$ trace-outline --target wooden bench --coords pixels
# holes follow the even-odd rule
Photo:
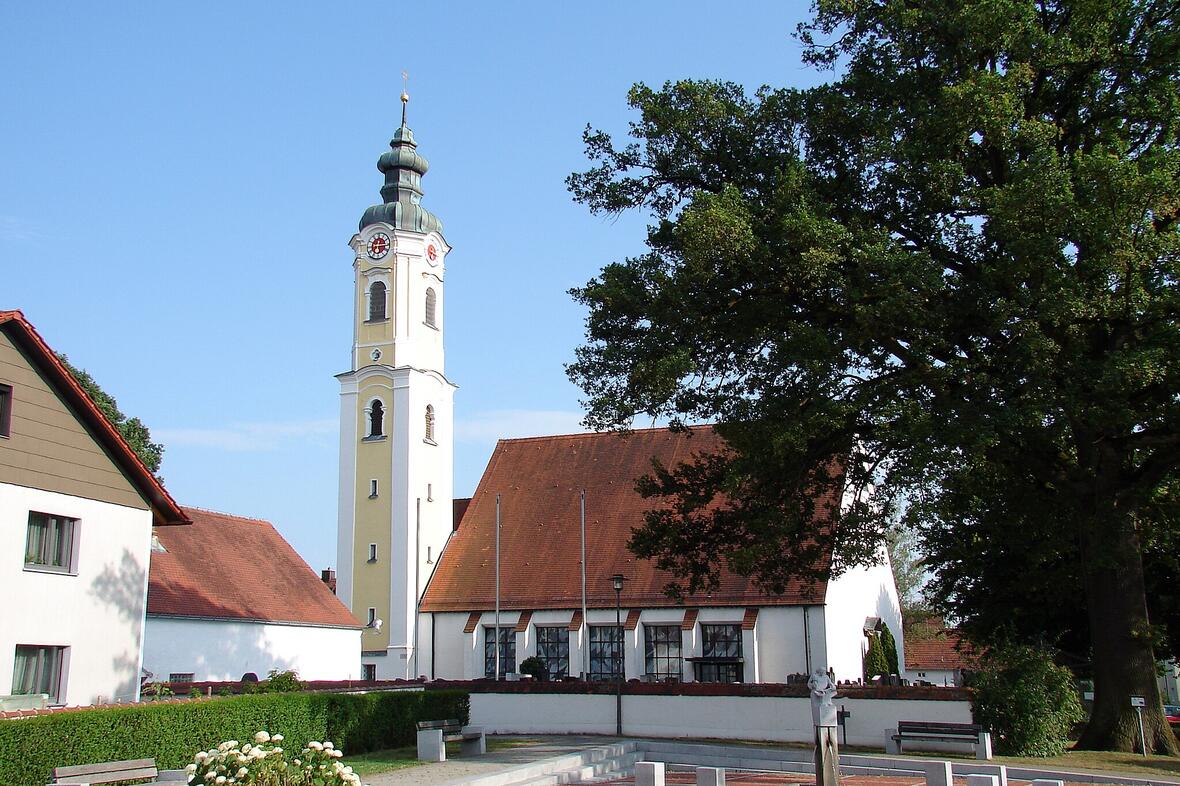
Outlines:
[[[460,750],[463,755],[478,755],[486,752],[486,738],[481,726],[462,726],[461,721],[457,719],[422,721],[417,723],[417,758],[424,761],[441,762],[446,760],[446,742],[460,741],[461,745]]]
[[[938,722],[899,721],[896,729],[886,730],[886,753],[901,754],[903,740],[925,740],[941,742],[958,742],[972,745],[977,759],[991,760],[992,756],[990,733],[983,730],[982,726],[978,724]]]
[[[50,786],[87,786],[91,784],[105,784],[133,780],[147,779],[148,784],[180,784],[187,783],[188,773],[184,770],[158,770],[154,759],[145,759],[118,761],[87,765],[57,767],[53,769]]]

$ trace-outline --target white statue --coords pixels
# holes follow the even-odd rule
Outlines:
[[[832,682],[827,672],[817,667],[810,677],[807,684],[811,692],[811,703],[814,726],[837,726],[837,711],[833,701],[837,688]]]

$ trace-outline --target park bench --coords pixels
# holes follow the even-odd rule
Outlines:
[[[958,723],[937,722],[899,721],[896,729],[886,730],[886,753],[898,754],[902,753],[902,743],[906,740],[923,740],[943,742],[964,743],[972,745],[977,759],[991,760],[992,756],[990,733],[983,730],[982,725]]]
[[[105,784],[133,780],[147,779],[147,784],[182,784],[187,782],[188,775],[185,770],[158,770],[154,759],[145,759],[118,761],[87,765],[57,767],[53,770],[50,786],[87,786],[91,784]]]
[[[446,752],[445,743],[457,741],[461,743],[460,752],[465,755],[478,755],[486,752],[486,738],[481,726],[463,726],[458,718],[449,720],[421,721],[417,723],[417,758],[424,761],[441,762],[446,760]]]

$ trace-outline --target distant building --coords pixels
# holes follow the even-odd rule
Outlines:
[[[152,550],[147,601],[147,620],[143,666],[157,681],[236,681],[249,672],[264,680],[269,670],[296,670],[302,680],[361,680],[360,655],[361,626],[315,572],[300,557],[269,522],[184,507],[192,526],[158,529]]]
[[[964,674],[975,669],[978,663],[978,655],[975,649],[959,630],[935,623],[915,625],[905,638],[905,664],[903,670],[903,677],[913,683],[923,682],[939,686],[962,686]]]
[[[19,311],[0,312],[0,555],[0,584],[5,598],[0,633],[0,694],[46,694],[51,705],[74,705],[138,700],[148,566],[154,524],[160,533],[187,529],[188,516],[181,510]]]

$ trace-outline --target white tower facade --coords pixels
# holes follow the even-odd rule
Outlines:
[[[453,385],[444,374],[445,261],[450,250],[438,219],[421,207],[421,178],[428,168],[404,119],[377,165],[385,177],[381,203],[366,210],[349,245],[353,252],[354,310],[351,370],[336,376],[340,383],[340,451],[337,594],[367,628],[362,635],[362,674],[369,679],[413,678],[419,675],[418,603],[452,529],[453,443]]]

